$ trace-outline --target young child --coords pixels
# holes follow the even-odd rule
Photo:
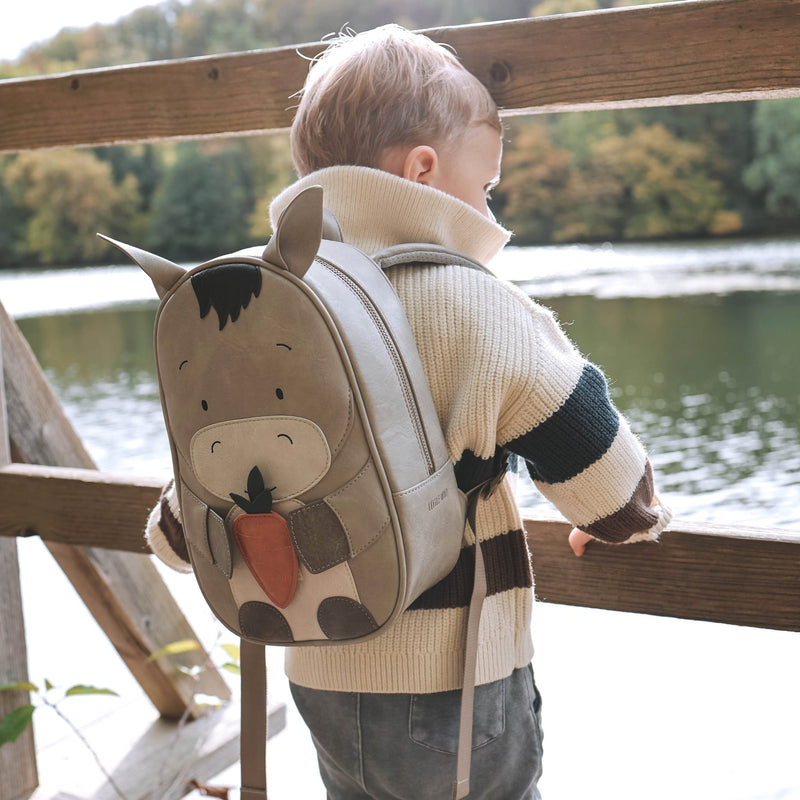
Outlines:
[[[408,314],[462,491],[495,478],[494,492],[477,507],[477,530],[486,558],[488,589],[480,628],[470,798],[493,800],[539,799],[542,745],[540,702],[531,667],[532,571],[520,515],[505,470],[509,452],[523,457],[539,489],[576,527],[569,542],[578,556],[591,538],[616,543],[656,539],[671,517],[655,498],[651,467],[644,451],[610,401],[604,375],[576,351],[549,312],[512,286],[486,274],[456,265],[416,265],[395,268],[387,272]],[[291,132],[293,157],[300,179],[275,199],[270,210],[273,223],[299,190],[316,183],[324,188],[324,203],[337,217],[345,240],[371,253],[404,242],[437,243],[488,263],[506,244],[510,234],[495,222],[486,201],[499,179],[503,132],[496,106],[485,87],[445,48],[395,25],[360,35],[340,37],[310,69]],[[297,705],[311,731],[329,799],[422,800],[447,797],[455,770],[464,624],[469,599],[472,552],[467,541],[460,560],[449,577],[423,594],[384,635],[357,645],[286,648],[286,669]],[[177,568],[186,561],[178,526],[170,532],[170,497],[152,514],[148,536],[153,550]]]

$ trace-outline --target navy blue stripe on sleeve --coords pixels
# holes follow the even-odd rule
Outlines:
[[[486,459],[478,457],[469,449],[464,450],[458,461],[454,464],[457,486],[465,494],[481,484],[499,479],[504,475],[508,468],[508,461],[509,455],[505,448],[497,446],[494,455],[490,458]]]
[[[529,462],[528,469],[533,479],[551,484],[565,481],[577,475],[599,459],[608,450],[615,438],[620,424],[618,414],[610,399],[605,378],[598,368],[591,364],[587,363],[575,388],[565,402],[553,415],[536,427],[504,445],[508,450],[522,456]]]

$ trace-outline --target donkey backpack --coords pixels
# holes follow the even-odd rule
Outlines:
[[[372,258],[341,241],[336,221],[323,210],[321,187],[303,190],[284,211],[266,248],[255,248],[216,258],[188,271],[155,255],[111,240],[150,276],[161,300],[156,316],[154,338],[157,372],[188,553],[203,595],[220,621],[242,639],[242,800],[265,799],[266,705],[263,645],[322,645],[355,642],[378,634],[420,595],[450,572],[460,554],[467,502],[458,488],[436,412],[405,313],[388,279]],[[477,627],[485,588],[482,557],[478,557],[465,667],[457,777],[452,797],[467,796]],[[484,269],[475,262],[437,247],[416,245],[387,250],[381,266],[442,261]]]

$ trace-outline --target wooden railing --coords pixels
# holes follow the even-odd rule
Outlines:
[[[453,46],[466,65],[489,87],[506,114],[714,102],[800,95],[800,62],[797,57],[799,0],[693,0],[660,5],[429,30],[430,36]],[[77,146],[275,131],[289,127],[295,102],[291,97],[303,83],[309,62],[297,55],[311,56],[321,50],[318,44],[120,67],[0,82],[0,152],[59,146]]]
[[[161,714],[181,715],[196,687],[148,655],[168,642],[194,635],[145,554],[141,532],[146,514],[158,497],[159,481],[99,474],[70,425],[15,324],[0,312],[6,400],[0,452],[0,681],[25,678],[25,655],[14,536],[41,536]],[[506,114],[698,103],[800,95],[800,0],[693,0],[671,4],[440,29],[430,35],[453,46],[466,65],[488,85]],[[0,153],[59,146],[80,146],[285,130],[291,121],[291,95],[301,86],[308,62],[297,55],[318,53],[319,44],[289,47],[0,82]],[[533,552],[537,599],[544,601],[800,631],[800,532],[690,524],[676,519],[663,536],[661,544],[619,548],[596,547],[577,560],[566,545],[567,522],[541,518],[525,521]],[[28,798],[37,782],[31,738],[0,749],[0,800]],[[204,692],[228,692],[217,673],[210,672]],[[0,714],[20,699],[0,695]]]

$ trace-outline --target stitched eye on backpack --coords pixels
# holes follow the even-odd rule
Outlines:
[[[284,393],[282,389],[281,388],[277,388],[275,394],[276,392],[276,395],[279,400],[283,400],[284,398]]]
[[[204,411],[207,411],[208,409],[208,404],[206,400],[202,400],[201,403],[201,405]]]

